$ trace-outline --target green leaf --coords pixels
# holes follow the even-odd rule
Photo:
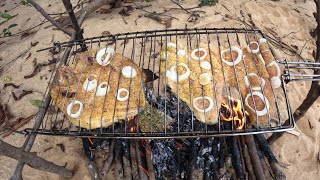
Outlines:
[[[9,25],[8,29],[7,27],[8,30],[13,27],[17,26],[17,24],[12,24],[10,25]]]
[[[34,106],[38,107],[39,109],[42,105],[42,101],[40,100],[30,100],[30,103]]]
[[[28,0],[21,0],[21,2],[23,5],[27,5],[29,3]]]
[[[12,15],[5,13],[3,13],[2,12],[1,17],[7,20],[8,21],[13,18],[17,16],[18,14],[12,16]]]

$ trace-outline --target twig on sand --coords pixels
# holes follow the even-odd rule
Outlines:
[[[49,21],[60,30],[67,34],[67,35],[71,36],[73,34],[67,30],[61,26],[62,25],[57,22],[45,12],[45,10],[33,0],[28,0],[29,3],[40,13]]]

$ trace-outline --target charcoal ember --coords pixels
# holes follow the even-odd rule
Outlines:
[[[150,142],[150,146],[152,154],[153,159],[152,157],[155,173],[155,175],[157,179],[176,179],[172,177],[174,176],[175,177],[179,176],[178,165],[177,161],[176,160],[176,152],[177,148],[174,139],[168,139],[166,140],[154,140]]]

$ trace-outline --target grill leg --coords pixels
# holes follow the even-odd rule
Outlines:
[[[89,159],[87,160],[94,161],[94,152],[92,151],[93,149],[93,144],[91,139],[87,138],[80,138],[82,139],[84,152],[86,156]]]

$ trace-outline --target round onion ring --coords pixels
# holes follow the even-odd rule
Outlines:
[[[259,53],[259,44],[257,42],[253,41],[254,42],[250,42],[247,46],[247,51],[250,53],[255,54]],[[251,49],[250,46],[252,44],[256,44],[257,46],[257,48],[255,49]]]
[[[232,51],[236,51],[238,54],[238,56],[235,61],[231,62],[228,61],[223,58],[223,54],[228,52],[229,54],[230,50],[230,49],[226,49],[221,51],[221,58],[224,63],[230,66],[236,65],[241,61],[243,57],[241,56],[243,56],[242,51],[240,48],[233,46],[231,46],[231,52]]]
[[[267,98],[260,92],[253,92],[249,94],[248,94],[245,99],[245,105],[249,107],[253,112],[256,112],[257,116],[263,116],[267,114],[269,109],[269,102]],[[259,97],[263,102],[265,105],[264,109],[260,111],[256,110],[256,111],[252,108],[249,106],[248,102],[248,98],[252,96],[255,95]]]
[[[244,80],[247,87],[249,88],[251,83],[250,82],[248,77],[253,76],[255,76],[261,79],[262,83],[260,88],[260,86],[255,87],[251,87],[253,91],[259,91],[263,89],[265,85],[265,80],[257,75],[258,74],[253,73],[249,73],[248,75],[244,77]]]
[[[72,102],[67,106],[67,114],[72,118],[78,118],[81,114],[83,110],[83,105],[80,101],[76,100]],[[78,104],[80,105],[79,109],[76,113],[72,113],[72,110],[74,106],[74,105]]]
[[[271,78],[270,77],[271,84],[273,88],[279,88],[281,85],[281,81],[279,77],[275,76]]]
[[[126,101],[129,97],[129,91],[128,90],[124,88],[120,88],[117,93],[117,100],[120,101]],[[128,94],[125,95],[127,96],[121,97],[121,92],[124,91]]]
[[[211,69],[211,64],[209,62],[205,61],[201,61],[200,66],[200,67],[204,69],[209,70]]]
[[[87,92],[93,91],[97,86],[97,81],[96,79],[90,80],[88,79],[91,77],[96,77],[94,78],[98,77],[96,75],[92,75],[88,78],[87,78],[83,84],[83,89]]]
[[[104,48],[102,49],[97,53],[96,58],[97,62],[102,66],[105,66],[109,64],[110,62],[110,56],[113,56],[114,52],[114,49],[112,48]],[[102,60],[102,59],[105,54],[107,54],[104,60]]]
[[[176,66],[173,66],[169,69],[171,70],[167,70],[166,75],[169,79],[176,82],[179,81],[179,82],[184,80],[188,78],[190,75],[190,70],[187,65],[183,63],[179,63],[178,66],[182,66],[188,71],[184,73],[185,74],[179,75],[177,74],[176,70]]]
[[[211,78],[210,74],[206,73],[202,73],[199,77],[199,80],[200,84],[204,86],[209,84],[211,79]]]
[[[278,65],[274,60],[273,62],[269,63],[266,67],[276,66],[277,71],[277,75],[275,76],[280,77],[281,74],[280,69]]]
[[[184,56],[186,54],[185,50],[179,50],[177,53],[178,56]]]
[[[208,112],[212,110],[214,105],[214,102],[212,98],[208,96],[204,96],[204,97],[201,96],[199,97],[194,98],[193,103],[194,108],[198,111],[201,112]],[[200,100],[202,100],[201,99],[210,101],[209,102],[209,107],[205,109],[201,109],[198,107],[197,106],[197,101]]]
[[[137,76],[137,71],[131,66],[126,66],[124,67],[123,67],[122,71],[122,75],[127,78],[133,78]]]
[[[97,89],[96,96],[104,96],[109,93],[110,87],[107,83],[108,82],[104,82],[100,83],[100,84]],[[106,87],[101,87],[104,86]]]
[[[200,61],[206,58],[207,54],[207,50],[204,48],[196,48],[198,49],[194,49],[191,54],[191,58],[195,60],[200,60]],[[195,55],[195,53],[200,52],[201,50],[204,54],[200,57]],[[201,53],[197,54],[200,55],[200,54]]]

